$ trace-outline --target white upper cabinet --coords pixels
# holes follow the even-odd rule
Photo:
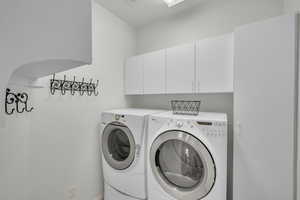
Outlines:
[[[125,94],[130,95],[143,94],[143,60],[142,56],[137,56],[129,58],[128,58],[125,65]]]
[[[144,68],[144,94],[160,94],[165,93],[165,70],[166,56],[166,52],[165,50],[162,50],[158,51],[146,54],[143,56]]]
[[[229,92],[233,92],[233,60],[234,56],[233,45],[233,34],[229,34],[211,39],[205,39],[197,42],[197,91],[200,93],[206,93]]]
[[[167,49],[166,52],[166,93],[171,93],[175,94],[184,93],[195,93],[195,43],[192,44],[184,45]]]
[[[233,34],[228,34],[215,38],[202,40],[195,43],[178,46],[138,56],[128,59],[126,66],[125,82],[126,84],[126,94],[180,94],[203,93],[224,93],[233,92],[233,61],[234,57],[233,44]]]

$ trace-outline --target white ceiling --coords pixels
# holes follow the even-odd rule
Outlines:
[[[192,8],[202,3],[209,1],[210,0],[186,0],[182,3],[170,8],[165,4],[163,0],[96,0],[98,3],[131,25],[135,27],[139,27],[162,18],[177,14],[181,12],[185,11],[190,8]]]

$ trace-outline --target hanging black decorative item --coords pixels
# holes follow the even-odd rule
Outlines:
[[[54,73],[52,79],[50,79],[50,92],[53,96],[54,95],[56,90],[59,90],[63,96],[64,95],[66,94],[66,91],[70,91],[71,96],[72,95],[75,95],[75,92],[78,92],[82,97],[85,93],[89,96],[92,96],[93,93],[96,97],[99,94],[97,90],[96,90],[99,84],[99,79],[95,84],[91,78],[89,82],[85,82],[85,80],[86,79],[82,78],[82,81],[76,81],[76,79],[75,75],[72,81],[66,80],[66,75],[64,75],[64,79],[63,80],[55,79],[55,75]]]
[[[5,106],[5,110],[6,114],[11,115],[15,112],[20,113],[26,112],[30,112],[35,108],[31,107],[29,110],[28,107],[28,94],[24,92],[22,93],[17,93],[17,94],[12,92],[10,88],[9,90],[7,87],[6,91]]]

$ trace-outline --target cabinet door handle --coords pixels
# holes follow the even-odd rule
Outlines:
[[[192,83],[192,91],[195,91],[195,84],[193,80]]]
[[[241,125],[240,121],[237,121],[236,123],[235,132],[237,136],[241,136]]]

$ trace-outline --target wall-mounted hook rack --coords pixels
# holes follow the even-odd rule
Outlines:
[[[93,93],[96,96],[100,95],[99,94],[97,90],[99,84],[99,80],[97,80],[95,84],[91,78],[89,82],[85,82],[85,80],[86,79],[82,78],[82,81],[76,81],[76,77],[74,76],[72,81],[68,80],[67,79],[66,75],[65,74],[63,80],[56,79],[55,76],[56,76],[54,73],[52,79],[50,79],[50,92],[53,96],[54,95],[56,90],[59,90],[63,96],[64,95],[66,94],[66,91],[70,91],[70,94],[74,96],[77,91],[81,96],[83,96],[85,92],[88,96],[92,96]]]
[[[31,107],[29,110],[28,107],[28,94],[24,92],[22,93],[14,93],[10,90],[12,89],[7,88],[6,91],[5,106],[5,110],[6,114],[11,115],[15,112],[20,113],[26,112],[30,112],[35,108]]]

